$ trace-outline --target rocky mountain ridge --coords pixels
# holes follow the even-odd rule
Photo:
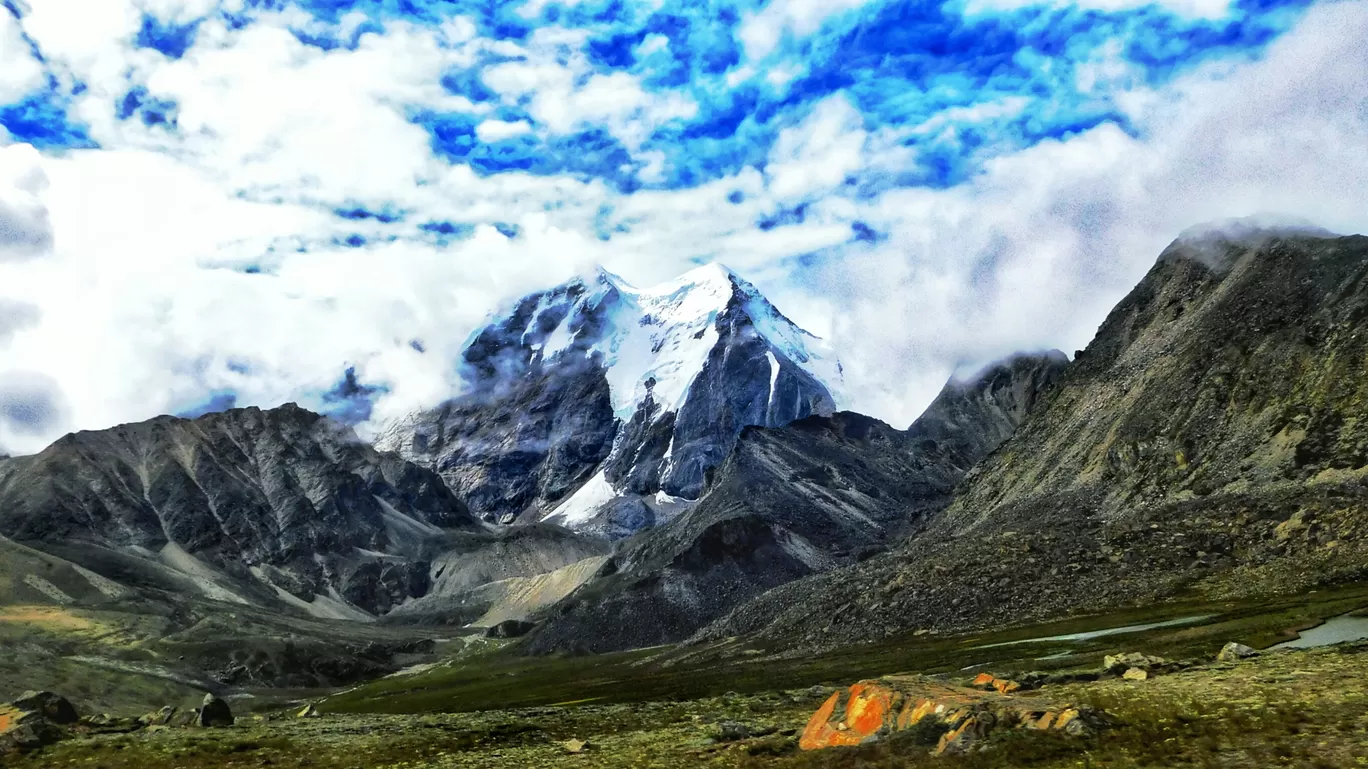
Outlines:
[[[1020,355],[960,382],[951,382],[910,430],[903,432],[875,419],[850,412],[808,417],[779,428],[747,427],[700,502],[671,520],[620,543],[602,575],[555,607],[528,646],[535,651],[575,648],[603,651],[680,641],[740,603],[778,585],[857,562],[922,529],[950,501],[955,486],[974,463],[994,450],[1035,401],[1047,393],[1069,363],[1063,354]]]
[[[1368,397],[1368,237],[1254,230],[1190,235],[1173,242],[1135,289],[1119,303],[1039,408],[1032,410],[1013,436],[969,473],[951,505],[921,533],[888,553],[841,571],[789,583],[750,602],[699,635],[700,641],[746,634],[786,648],[831,647],[919,630],[943,632],[1089,612],[1174,598],[1235,598],[1295,592],[1368,577],[1368,424],[1363,418]]]
[[[70,434],[38,454],[0,463],[0,534],[83,563],[132,574],[138,561],[180,575],[206,597],[236,603],[287,604],[322,615],[359,616],[383,612],[427,590],[426,558],[446,531],[479,529],[478,523],[435,473],[363,444],[351,430],[289,403],[275,410],[236,409],[188,420],[168,416],[102,431]]]

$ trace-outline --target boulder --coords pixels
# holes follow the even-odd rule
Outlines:
[[[486,629],[486,637],[490,638],[501,639],[517,638],[527,634],[536,624],[522,620],[508,619]]]
[[[40,711],[22,710],[12,704],[0,705],[0,756],[10,753],[30,751],[59,741],[67,735],[66,729],[49,720]]]
[[[55,724],[74,724],[80,719],[75,707],[65,698],[49,691],[28,691],[11,703],[17,710],[39,713],[45,718]]]
[[[170,725],[177,714],[177,708],[169,705],[163,707],[155,712],[146,714],[140,717],[139,721],[148,726],[165,726]]]
[[[572,739],[562,744],[566,752],[573,754],[581,754],[591,750],[595,747],[589,742],[577,739]]]
[[[988,673],[980,673],[971,683],[972,687],[987,690],[993,690],[1003,694],[1010,694],[1023,689],[1022,684],[1016,681],[998,678]]]
[[[79,722],[85,733],[92,734],[111,734],[128,733],[142,729],[145,725],[139,718],[117,717],[106,714],[83,716]]]
[[[212,694],[207,694],[199,710],[197,722],[199,726],[208,728],[232,726],[235,720],[228,703]]]
[[[916,730],[937,755],[964,752],[994,732],[1006,729],[1034,729],[1074,736],[1089,735],[1106,724],[1106,716],[1096,709],[1038,698],[955,686],[919,676],[891,676],[854,684],[849,690],[834,692],[810,719],[798,743],[802,750],[855,745],[877,740],[894,732]]]
[[[1122,679],[1134,681],[1143,681],[1149,679],[1149,673],[1145,670],[1140,668],[1132,667],[1125,672],[1122,676]]]
[[[1234,663],[1257,655],[1258,651],[1248,646],[1234,642],[1230,642],[1225,645],[1219,653],[1216,660],[1223,663]]]
[[[1104,658],[1103,668],[1105,672],[1115,675],[1121,675],[1131,669],[1137,669],[1152,673],[1156,673],[1167,667],[1170,663],[1163,658],[1131,652],[1115,655],[1109,655]]]

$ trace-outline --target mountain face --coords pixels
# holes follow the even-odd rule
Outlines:
[[[927,452],[943,448],[955,454],[943,454],[944,461],[963,473],[1013,435],[1027,414],[1052,388],[1069,363],[1067,356],[1059,350],[1038,354],[1021,354],[993,364],[964,381],[952,380],[947,383],[934,401],[907,431],[908,438]]]
[[[99,570],[130,574],[151,571],[193,593],[241,604],[280,602],[315,612],[365,618],[362,612],[381,613],[428,590],[427,555],[447,530],[472,529],[479,525],[436,473],[366,446],[348,429],[290,403],[275,410],[237,409],[191,420],[165,417],[103,431],[69,434],[39,454],[0,462],[0,534]]]
[[[839,364],[822,354],[820,342],[785,318],[755,288],[719,265],[708,265],[653,289],[636,289],[606,272],[523,298],[507,315],[477,333],[463,352],[462,375],[467,392],[440,407],[407,418],[381,432],[376,446],[437,470],[478,514],[493,520],[542,520],[609,537],[621,537],[664,520],[704,492],[709,471],[721,464],[745,426],[778,426],[815,414],[832,414],[841,377]]]
[[[698,503],[667,522],[621,542],[602,574],[555,609],[529,643],[534,652],[581,647],[596,652],[680,641],[739,604],[775,586],[852,563],[882,550],[889,541],[918,532],[929,516],[945,506],[966,470],[1002,442],[1030,407],[1046,393],[1068,363],[1061,352],[1021,357],[989,368],[969,381],[951,383],[909,431],[900,431],[874,419],[849,412],[805,418],[779,428],[748,427]]]
[[[1368,578],[1368,411],[1368,239],[1302,232],[1245,230],[1188,234],[1171,245],[1136,288],[1111,312],[1094,339],[1008,441],[970,472],[951,506],[922,533],[894,551],[851,568],[783,586],[740,608],[702,634],[715,639],[750,632],[789,646],[830,646],[919,629],[951,630],[1099,610],[1179,595],[1226,598],[1305,590],[1320,584]]]

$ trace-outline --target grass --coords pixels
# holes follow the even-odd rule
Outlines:
[[[1086,741],[1038,733],[1008,732],[980,752],[937,758],[928,755],[929,735],[908,733],[866,747],[798,752],[794,735],[827,692],[798,690],[728,695],[684,701],[512,709],[459,714],[325,716],[318,719],[246,719],[226,730],[189,729],[102,737],[64,743],[16,762],[20,768],[69,766],[139,769],[262,767],[304,769],[472,769],[476,767],[599,768],[659,767],[663,769],[704,766],[734,769],[990,769],[1000,767],[1120,769],[1233,769],[1357,767],[1368,763],[1368,643],[1350,648],[1272,653],[1237,665],[1211,665],[1138,683],[1116,679],[1047,687],[1048,696],[1105,708],[1116,725]],[[716,740],[722,721],[744,722],[757,737],[730,742]],[[563,744],[574,737],[595,746],[586,754],[571,754]]]
[[[327,699],[321,707],[331,713],[407,713],[460,712],[584,702],[606,704],[653,700],[688,700],[731,692],[750,693],[823,684],[841,685],[863,678],[898,672],[953,673],[969,668],[992,668],[998,672],[1049,671],[1093,663],[1117,649],[1137,645],[1164,656],[1210,658],[1229,640],[1262,647],[1290,637],[1289,632],[1368,605],[1368,587],[1357,586],[1305,596],[1242,604],[1185,603],[952,638],[910,637],[813,657],[777,659],[760,650],[730,647],[658,649],[582,657],[522,657],[511,647],[492,647],[486,653],[463,656],[417,676],[383,679]],[[1014,641],[1202,615],[1217,615],[1203,624],[1106,637],[1084,642],[1019,643],[991,648],[974,648]],[[1074,654],[1058,661],[1039,659],[1065,650]]]
[[[794,737],[832,688],[866,677],[902,671],[945,672],[966,676],[965,666],[1000,673],[1044,669],[1090,669],[1106,652],[1133,651],[1209,661],[1227,640],[1268,646],[1295,628],[1368,606],[1368,588],[1353,587],[1243,605],[1173,604],[1148,612],[1127,612],[956,638],[913,637],[812,658],[779,659],[732,643],[718,647],[655,649],[601,656],[526,658],[505,644],[474,644],[445,664],[415,675],[386,678],[324,700],[321,719],[294,719],[298,704],[271,713],[241,706],[238,726],[223,730],[180,729],[92,737],[63,743],[15,762],[20,767],[72,766],[111,769],[169,769],[173,767],[323,769],[461,769],[480,767],[712,767],[743,769],[814,769],[818,767],[977,769],[1021,767],[1106,769],[1320,767],[1368,766],[1368,644],[1334,649],[1273,653],[1236,665],[1206,665],[1139,683],[1113,679],[1046,686],[1049,698],[1093,705],[1113,716],[1115,727],[1083,741],[1045,734],[1007,733],[981,752],[935,759],[927,754],[928,734],[905,734],[865,747],[802,753]],[[1104,637],[1074,646],[1076,654],[1061,660],[1037,659],[1070,646],[1052,643],[973,647],[1196,615],[1219,615],[1203,625]],[[742,722],[754,737],[730,742],[718,740],[723,722]],[[580,755],[563,746],[572,739],[588,740],[595,748]]]

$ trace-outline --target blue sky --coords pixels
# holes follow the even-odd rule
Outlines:
[[[905,0],[635,1],[623,0],[2,0],[0,21],[0,371],[26,383],[12,417],[0,416],[0,444],[30,450],[63,431],[172,412],[294,400],[359,421],[394,416],[452,393],[452,359],[484,313],[517,295],[602,265],[642,284],[718,259],[752,279],[784,310],[828,339],[851,372],[849,406],[905,424],[951,373],[1021,348],[1084,346],[1102,316],[1179,230],[1203,220],[1272,212],[1305,216],[1341,230],[1363,227],[1365,102],[1362,4],[1303,0]]]

